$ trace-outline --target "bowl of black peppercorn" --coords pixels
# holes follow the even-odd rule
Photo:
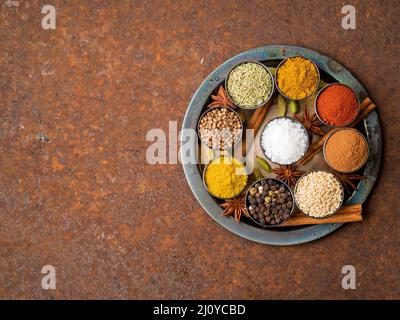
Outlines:
[[[294,210],[294,198],[293,193],[287,184],[280,180],[271,178],[264,178],[253,183],[248,190],[246,194],[246,208],[250,216],[251,220],[259,226],[264,227],[271,227],[280,225],[290,218]]]

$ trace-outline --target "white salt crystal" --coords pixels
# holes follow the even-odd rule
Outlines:
[[[261,140],[261,144],[266,156],[273,162],[283,165],[291,164],[302,158],[307,149],[309,141],[308,134],[302,125],[288,118],[280,118],[273,120],[267,125],[262,133]]]

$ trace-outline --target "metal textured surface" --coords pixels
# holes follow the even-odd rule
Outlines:
[[[198,120],[211,93],[219,86],[221,79],[225,79],[232,67],[238,63],[251,60],[265,62],[269,60],[283,59],[294,56],[303,56],[313,61],[316,65],[338,81],[346,84],[353,88],[361,101],[367,96],[367,92],[356,78],[340,64],[330,58],[315,51],[299,47],[284,45],[269,45],[244,52],[230,59],[222,64],[209,75],[195,93],[188,107],[183,124],[182,129],[191,129],[196,130]],[[200,173],[195,164],[184,164],[183,166],[187,180],[196,198],[209,215],[228,230],[246,239],[266,244],[279,245],[288,245],[299,244],[318,239],[338,229],[343,224],[324,224],[297,228],[293,227],[288,230],[280,231],[272,229],[263,229],[242,223],[238,225],[233,217],[223,217],[222,210],[204,187]],[[375,111],[364,121],[369,147],[373,156],[369,158],[363,174],[365,178],[357,187],[347,204],[363,203],[367,198],[378,176],[381,158],[382,139],[379,122]]]
[[[400,51],[399,8],[390,1],[354,1],[357,11],[357,30],[343,30],[340,25],[342,1],[263,1],[259,0],[217,1],[188,0],[184,1],[13,1],[1,0],[0,8],[0,298],[130,299],[219,299],[379,299],[400,298],[399,182],[400,156],[398,150],[400,117],[397,63]],[[362,82],[377,105],[384,143],[381,172],[372,192],[365,203],[365,220],[360,223],[347,224],[327,237],[297,246],[266,246],[242,239],[221,227],[201,208],[188,186],[180,164],[150,165],[146,163],[146,132],[154,127],[168,131],[168,120],[177,120],[179,128],[192,95],[211,70],[238,53],[272,43],[286,43],[318,50],[344,64]],[[57,11],[57,30],[46,31],[41,28],[41,5],[54,3]],[[57,270],[57,290],[42,290],[41,267],[52,264]],[[342,290],[342,265],[353,264],[357,271],[357,290]]]

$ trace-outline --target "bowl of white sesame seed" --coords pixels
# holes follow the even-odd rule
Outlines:
[[[322,170],[312,170],[303,175],[298,181],[294,189],[294,196],[296,205],[302,213],[313,218],[326,218],[335,214],[339,210],[343,203],[344,197],[344,190],[342,185],[338,178],[333,173]]]

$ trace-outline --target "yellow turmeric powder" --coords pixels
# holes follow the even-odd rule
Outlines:
[[[317,88],[319,79],[318,72],[314,64],[309,60],[302,57],[293,57],[288,59],[281,65],[277,71],[277,85],[281,92],[289,98],[294,100],[298,100],[306,98],[315,92],[316,88]]]
[[[213,195],[222,199],[228,199],[239,195],[246,187],[248,178],[245,172],[244,167],[237,159],[229,157],[221,157],[212,161],[207,167],[204,176],[205,183],[209,192]]]

